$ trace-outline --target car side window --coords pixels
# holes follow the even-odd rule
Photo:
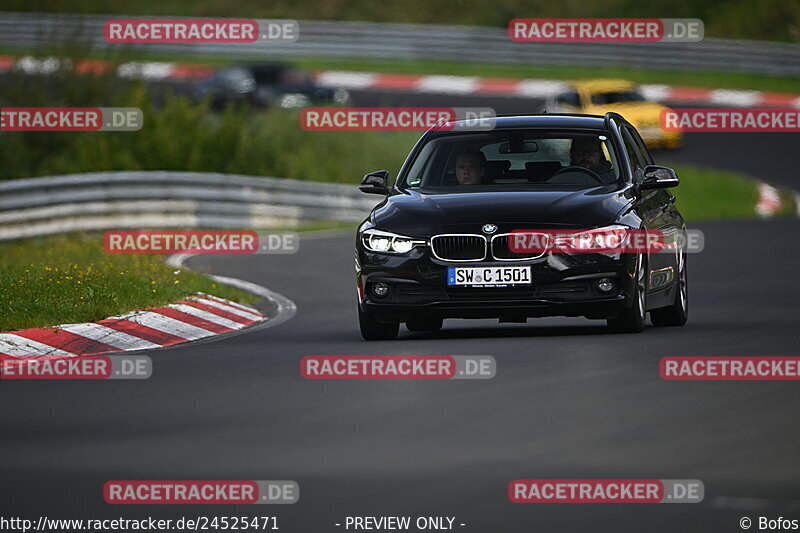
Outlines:
[[[574,91],[568,91],[562,93],[557,96],[557,103],[567,105],[574,107],[580,107],[580,101],[578,93]]]
[[[638,184],[642,183],[644,176],[644,169],[648,164],[640,153],[636,144],[627,128],[622,127],[621,130],[626,152],[628,157],[633,174],[634,182]]]
[[[643,158],[647,165],[653,164],[653,160],[652,157],[647,149],[646,145],[638,132],[635,128],[628,128],[626,127],[640,152],[638,153],[642,154]]]

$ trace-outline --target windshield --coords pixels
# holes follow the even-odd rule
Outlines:
[[[620,175],[618,161],[610,141],[603,132],[544,132],[540,130],[496,130],[491,132],[461,134],[441,133],[433,137],[423,146],[406,174],[402,176],[400,187],[431,193],[463,192],[551,187],[588,188],[617,182]]]
[[[642,94],[634,90],[629,90],[625,91],[617,91],[597,93],[591,95],[591,103],[598,105],[605,105],[621,103],[640,102],[645,100]]]

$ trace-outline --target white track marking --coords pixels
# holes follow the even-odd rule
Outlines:
[[[641,85],[640,89],[645,98],[649,100],[654,100],[659,101],[667,99],[669,92],[671,88],[667,85],[651,84]]]
[[[77,355],[43,343],[32,340],[10,333],[0,333],[0,353],[6,354],[12,356],[19,357],[56,356],[74,357]]]
[[[199,292],[197,296],[203,297],[212,300],[234,307],[238,308],[244,311],[261,315],[261,313],[256,309],[252,307],[225,299],[225,298],[218,297]]]
[[[377,75],[374,73],[368,73],[341,71],[325,71],[316,76],[316,81],[321,85],[354,89],[359,89],[368,88],[372,86]]]
[[[175,64],[166,62],[130,62],[119,65],[117,69],[117,75],[124,78],[163,79],[169,77],[174,70]]]
[[[195,307],[183,304],[170,304],[168,307],[179,311],[211,322],[231,329],[239,329],[245,326],[244,325]]]
[[[159,348],[161,346],[145,339],[95,323],[83,323],[81,324],[71,324],[60,326],[60,329],[103,343],[124,351]]]
[[[448,76],[441,75],[437,76],[423,76],[417,83],[416,90],[424,92],[456,94],[472,94],[476,91],[479,80],[477,77],[455,76]]]
[[[515,92],[516,96],[538,98],[545,98],[553,96],[567,88],[567,84],[560,81],[540,79],[526,79],[517,84]]]
[[[712,91],[709,95],[708,101],[712,103],[723,105],[729,105],[737,107],[751,107],[755,105],[761,97],[761,93],[757,91],[729,90],[722,89]]]
[[[217,308],[247,319],[259,321],[263,319],[263,316],[259,314],[246,311],[218,302],[204,298],[193,296],[188,299],[210,306]]]
[[[188,340],[192,340],[209,336],[214,334],[213,332],[190,324],[179,321],[158,313],[147,311],[139,312],[127,317],[127,320]]]

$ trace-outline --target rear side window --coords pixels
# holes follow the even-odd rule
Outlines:
[[[608,105],[621,103],[640,102],[646,100],[639,92],[630,90],[631,91],[615,91],[596,93],[591,95],[591,103],[598,105]]]
[[[638,132],[634,128],[630,128],[626,127],[625,129],[629,132],[639,151],[642,155],[647,165],[653,164],[653,160],[647,149],[645,144]]]
[[[644,178],[644,168],[649,164],[640,153],[638,148],[628,128],[621,128],[621,131],[628,159],[632,170],[635,183],[641,183]]]

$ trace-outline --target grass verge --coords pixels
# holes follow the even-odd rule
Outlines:
[[[164,264],[164,255],[147,255],[109,254],[104,251],[101,234],[67,234],[0,243],[0,332],[35,327],[44,327],[67,323],[91,322],[138,309],[168,304],[199,291],[244,303],[252,303],[259,300],[257,296],[216,282],[200,274],[184,269],[177,270]]]
[[[714,220],[753,218],[757,216],[756,205],[759,199],[758,180],[738,173],[700,167],[686,166],[673,166],[680,178],[680,186],[671,190],[677,199],[676,205],[685,219],[690,222]],[[775,185],[779,192],[782,207],[773,216],[796,216],[797,212],[795,193],[791,190]]]
[[[680,185],[671,191],[677,198],[676,205],[685,219],[690,222],[720,219],[751,218],[756,216],[755,206],[758,200],[757,181],[740,174],[712,169],[688,166],[674,166],[680,178]]]
[[[0,179],[9,179],[74,173],[125,170],[165,170],[243,174],[356,184],[366,172],[386,168],[396,174],[420,132],[324,132],[306,131],[301,128],[299,111],[275,108],[262,112],[247,108],[229,108],[220,113],[211,113],[204,103],[195,103],[186,98],[167,95],[158,106],[141,83],[119,84],[113,80],[64,76],[60,81],[60,104],[81,107],[138,107],[144,113],[144,127],[137,132],[8,132],[0,135]],[[0,101],[9,106],[52,106],[51,81],[29,78],[0,87]]]

